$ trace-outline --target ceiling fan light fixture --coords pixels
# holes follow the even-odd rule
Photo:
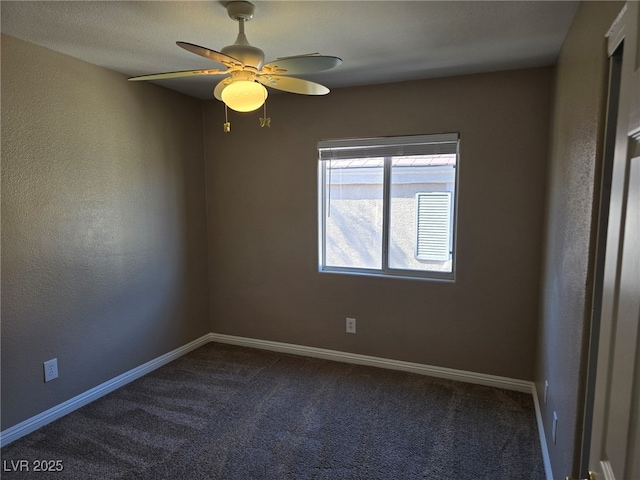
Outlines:
[[[328,70],[341,64],[342,60],[337,57],[320,55],[316,53],[284,57],[264,64],[265,56],[262,50],[250,44],[244,32],[245,23],[253,18],[255,6],[247,1],[233,0],[219,3],[224,4],[230,18],[238,22],[239,26],[238,35],[234,44],[226,46],[219,52],[187,42],[180,41],[176,42],[178,46],[190,52],[223,65],[226,69],[208,69],[168,72],[131,77],[129,81],[148,80],[156,80],[194,76],[220,75],[225,77],[214,86],[213,97],[225,103],[225,115],[228,108],[240,112],[252,112],[264,105],[268,95],[265,85],[276,90],[303,95],[326,95],[330,90],[324,86],[292,75],[307,74]],[[270,127],[270,119],[266,114],[266,106],[263,118],[259,118],[261,126]],[[225,116],[224,132],[230,132],[230,124]]]
[[[268,95],[267,89],[259,83],[248,80],[239,80],[228,85],[222,90],[221,97],[224,103],[233,110],[240,112],[251,112],[261,107],[265,102]]]

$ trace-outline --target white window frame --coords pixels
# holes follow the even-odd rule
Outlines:
[[[454,133],[442,134],[353,139],[327,140],[318,142],[318,246],[319,272],[434,280],[454,281],[456,269],[456,250],[459,167],[459,133]],[[389,265],[390,217],[390,199],[392,158],[398,156],[438,154],[436,153],[456,153],[454,191],[451,199],[452,207],[450,228],[451,260],[451,272],[428,270],[411,270],[392,268]],[[382,265],[381,269],[326,266],[326,227],[325,223],[328,201],[325,188],[327,180],[324,162],[334,159],[351,158],[349,152],[357,152],[358,157],[384,157],[383,176],[383,216],[382,239]]]

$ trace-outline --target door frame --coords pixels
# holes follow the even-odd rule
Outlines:
[[[629,1],[625,5],[607,34],[608,43],[607,52],[610,59],[610,67],[608,99],[599,219],[597,225],[596,261],[587,370],[587,381],[585,397],[579,478],[602,479],[614,479],[613,472],[607,461],[602,462],[604,432],[607,426],[608,406],[608,389],[612,375],[615,331],[622,259],[627,201],[629,193],[629,149],[633,144],[629,139],[640,140],[640,80],[638,34],[639,1]],[[595,472],[589,472],[589,465],[593,466],[598,462]]]

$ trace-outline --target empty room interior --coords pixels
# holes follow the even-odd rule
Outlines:
[[[609,276],[615,277],[617,326],[632,347],[618,348],[607,371],[629,399],[608,402],[626,415],[625,445],[602,443],[603,458],[591,479],[640,479],[639,369],[638,314],[638,267],[638,129],[612,148],[614,113],[640,106],[637,1],[396,2],[384,1],[120,2],[1,1],[1,405],[2,475],[8,478],[431,479],[576,479],[592,468],[595,431],[616,429],[616,419],[598,416],[602,381],[593,311],[610,308]],[[231,93],[240,85],[258,89],[257,104],[245,107],[253,93]],[[604,245],[603,209],[610,210],[608,244]],[[611,261],[612,229],[621,253]],[[624,50],[609,51],[618,31]]]

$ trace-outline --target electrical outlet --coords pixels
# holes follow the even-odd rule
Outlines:
[[[546,406],[547,403],[547,398],[548,394],[549,384],[547,380],[545,380],[544,385],[544,390],[543,401]]]
[[[44,382],[48,382],[58,377],[58,371],[57,358],[55,358],[44,362]]]
[[[556,444],[556,437],[557,431],[558,417],[556,412],[554,410],[553,415],[552,434],[552,439],[554,444]]]
[[[349,333],[355,334],[356,332],[356,319],[354,318],[346,318],[346,332]]]

